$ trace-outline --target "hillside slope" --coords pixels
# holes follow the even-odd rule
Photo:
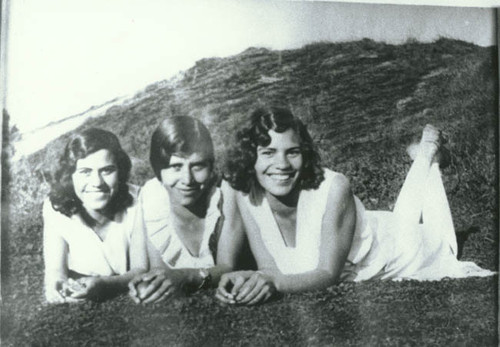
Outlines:
[[[464,258],[491,269],[497,268],[498,223],[496,154],[497,146],[497,63],[496,48],[483,48],[459,41],[441,39],[433,43],[410,42],[395,46],[368,40],[340,43],[316,43],[296,50],[276,51],[253,47],[233,57],[204,59],[175,78],[150,85],[126,105],[111,107],[105,117],[88,120],[82,127],[101,127],[115,132],[134,161],[132,181],[140,185],[153,175],[147,159],[150,136],[161,119],[173,115],[186,114],[201,119],[213,133],[219,164],[223,159],[225,146],[230,146],[232,137],[241,120],[256,106],[263,103],[281,104],[291,108],[307,125],[319,147],[325,166],[343,172],[351,179],[355,192],[369,208],[390,209],[410,164],[404,149],[428,122],[445,129],[454,158],[450,167],[443,172],[457,231],[476,226],[480,232],[472,235],[464,251]],[[69,133],[51,143],[43,150],[12,164],[8,175],[4,175],[2,211],[2,295],[6,305],[2,313],[4,325],[3,334],[9,331],[11,343],[23,341],[22,334],[30,335],[29,324],[48,324],[44,337],[51,340],[50,320],[45,319],[39,321],[32,307],[40,309],[43,272],[41,203],[47,196],[51,170],[57,160]],[[494,323],[493,302],[487,301],[466,302],[465,308],[473,307],[479,320],[464,318],[468,324],[477,321],[475,336],[492,336],[489,330]],[[408,282],[401,287],[423,292],[444,293],[451,284],[445,282],[421,287]],[[374,300],[392,284],[365,284],[368,300]],[[416,328],[422,336],[448,318],[443,310],[432,324],[424,321]],[[466,287],[456,284],[457,297],[471,298]],[[66,321],[67,311],[41,310],[41,316],[63,313],[60,319]],[[461,309],[463,301],[449,305],[451,310]],[[81,319],[87,319],[86,306],[82,306]],[[419,301],[414,307],[422,305],[422,310],[433,309]],[[147,321],[149,313],[143,312],[141,317]],[[489,288],[489,282],[477,282],[481,285]],[[410,312],[405,303],[401,312]],[[263,315],[268,316],[266,308],[262,306]],[[116,309],[111,302],[106,308]],[[404,331],[399,337],[404,340],[406,336]],[[80,314],[76,307],[71,312]],[[354,293],[354,298],[364,301]]]

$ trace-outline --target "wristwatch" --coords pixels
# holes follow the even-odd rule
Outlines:
[[[204,289],[209,287],[211,283],[212,277],[210,273],[207,269],[201,268],[203,269],[199,269],[199,275],[201,279],[201,282],[198,288],[196,289],[199,290]]]

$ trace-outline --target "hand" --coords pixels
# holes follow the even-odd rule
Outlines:
[[[45,293],[46,301],[50,304],[57,304],[64,303],[65,301],[65,297],[63,294],[63,285],[64,281],[63,280],[59,280],[49,285],[48,283],[45,287]]]
[[[226,274],[222,276],[215,296],[222,302],[230,304],[235,304],[252,305],[266,301],[277,291],[273,281],[272,277],[260,271],[239,271]],[[232,287],[230,291],[228,287]]]
[[[70,295],[76,291],[74,290],[76,281],[70,279],[66,280],[58,280],[49,285],[46,285],[45,289],[45,293],[46,299],[49,304],[74,303],[83,301],[85,299],[72,298]]]
[[[155,269],[147,273],[136,276],[133,280],[129,282],[129,294],[135,303],[156,303],[181,292],[187,277],[182,270],[175,270],[163,268]]]
[[[101,277],[97,276],[92,276],[88,277],[83,277],[76,280],[68,279],[67,286],[66,290],[68,294],[66,295],[67,299],[97,299],[101,297],[104,293],[105,289],[105,283]]]

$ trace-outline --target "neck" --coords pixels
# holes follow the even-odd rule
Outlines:
[[[105,224],[111,220],[113,220],[113,216],[109,211],[103,210],[95,211],[97,210],[88,210],[84,209],[81,215],[84,220],[88,225],[92,227],[92,228],[101,226]]]
[[[182,205],[177,203],[171,203],[170,207],[172,212],[178,216],[188,218],[192,217],[203,218],[205,217],[208,209],[208,189],[194,204],[187,206]]]
[[[277,211],[281,210],[285,210],[296,209],[300,193],[300,189],[294,188],[290,193],[285,196],[277,196],[273,195],[266,191],[265,194],[272,208]]]

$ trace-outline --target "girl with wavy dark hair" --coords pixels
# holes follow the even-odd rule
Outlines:
[[[218,180],[214,165],[214,148],[209,131],[199,120],[186,116],[174,116],[162,121],[152,135],[150,153],[150,162],[156,177],[149,180],[143,187],[139,198],[141,219],[148,236],[149,248],[152,270],[145,274],[138,275],[130,284],[130,294],[136,303],[158,302],[174,295],[210,287],[218,283],[221,274],[231,270],[235,264],[239,247],[242,241],[242,235],[222,231],[223,212],[231,203],[222,199],[221,189],[216,185]]]
[[[148,258],[143,230],[134,228],[138,187],[127,184],[131,167],[131,161],[120,145],[118,138],[111,132],[95,128],[91,128],[76,134],[70,138],[59,161],[49,196],[43,206],[44,230],[45,292],[48,303],[72,302],[87,299],[100,299],[127,289],[128,282],[137,274],[148,269]]]
[[[358,198],[352,194],[349,182],[343,175],[323,168],[310,136],[302,122],[287,109],[271,107],[258,109],[250,116],[249,123],[236,134],[236,146],[229,152],[224,176],[230,186],[223,198],[235,200],[234,216],[227,216],[227,220],[239,220],[245,231],[258,265],[259,271],[239,271],[222,275],[216,295],[219,300],[231,304],[255,304],[269,299],[274,292],[296,292],[324,288],[343,280],[361,281],[371,279],[406,279],[433,280],[447,277],[487,276],[493,273],[470,262],[457,261],[457,244],[450,212],[439,170],[439,163],[443,147],[439,130],[431,126],[426,126],[415,152],[414,162],[408,174],[393,211],[366,211]]]

